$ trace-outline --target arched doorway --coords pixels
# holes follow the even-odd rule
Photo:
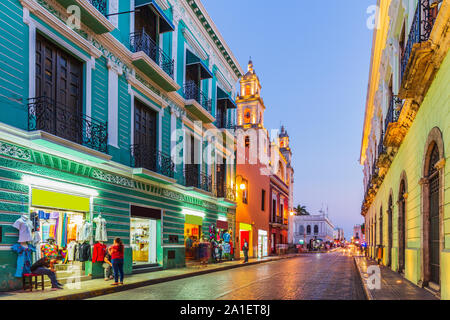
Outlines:
[[[380,209],[379,222],[379,249],[377,247],[377,259],[378,257],[378,250],[382,250],[381,251],[381,264],[383,261],[384,256],[383,253],[383,247],[384,249],[383,242],[383,209],[381,205]]]
[[[388,209],[387,213],[388,217],[388,246],[387,250],[388,258],[387,266],[390,267],[392,266],[392,247],[393,237],[392,222],[393,224],[392,216],[393,206],[392,193],[389,197],[388,204]]]
[[[422,274],[422,278],[423,284],[428,286],[433,289],[440,290],[441,271],[440,262],[440,254],[444,247],[443,216],[444,190],[443,182],[445,158],[444,153],[444,144],[441,131],[435,126],[430,133],[426,145],[424,156],[423,178],[421,179],[422,191],[422,216],[423,220],[422,241],[423,254],[422,259],[423,263]]]
[[[429,257],[430,281],[436,284],[440,284],[440,226],[439,203],[439,192],[440,180],[439,173],[435,166],[439,160],[439,152],[436,144],[435,143],[430,156],[430,163],[428,172],[429,194],[428,196],[429,200],[429,208],[428,227],[429,237],[428,241],[429,251]]]
[[[406,179],[402,177],[400,184],[399,192],[398,211],[399,211],[398,218],[398,235],[399,247],[398,268],[398,272],[404,273],[405,269],[405,260],[406,238],[406,194],[407,190],[406,185]]]

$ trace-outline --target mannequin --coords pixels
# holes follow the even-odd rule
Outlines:
[[[51,238],[47,238],[47,243],[42,245],[41,248],[42,257],[43,256],[45,256],[51,259],[56,259],[58,255],[58,251],[59,249],[57,245],[55,243],[55,239]]]
[[[108,241],[106,227],[106,221],[101,215],[101,213],[99,213],[99,215],[93,220],[96,224],[95,239],[95,241],[99,241],[104,242]]]
[[[14,222],[13,227],[19,230],[19,238],[18,242],[20,243],[24,243],[30,241],[32,241],[32,236],[33,224],[31,220],[29,218],[27,214],[23,214],[19,219]]]

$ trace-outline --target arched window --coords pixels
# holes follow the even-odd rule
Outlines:
[[[245,88],[245,95],[247,96],[251,95],[251,89],[250,85],[246,85]]]
[[[381,205],[380,210],[379,222],[380,228],[380,245],[383,246],[383,209]]]
[[[440,159],[439,150],[437,145],[435,142],[434,145],[429,156],[428,167],[428,177],[427,175],[428,183],[428,231],[428,249],[429,259],[428,263],[429,273],[429,278],[428,280],[436,284],[440,284],[440,256],[441,248],[440,244],[441,236],[441,229],[440,212],[439,208],[440,204],[439,198],[440,182],[440,178],[438,170],[436,166]]]
[[[399,203],[398,201],[399,209],[398,231],[399,237],[399,267],[398,271],[403,272],[405,268],[405,255],[406,233],[406,218],[405,220],[406,212],[406,198],[405,198],[407,190],[406,187],[406,180],[405,175],[400,182],[399,195]]]
[[[247,124],[251,122],[251,112],[249,108],[247,108],[246,110],[245,108],[244,115],[244,123]]]
[[[300,234],[304,234],[305,233],[305,229],[303,225],[300,225],[299,228],[299,232]]]
[[[391,267],[392,263],[392,250],[393,234],[392,226],[393,222],[392,219],[393,205],[392,194],[390,194],[388,202],[388,208],[387,212],[388,216],[388,247],[387,251],[388,257],[388,267]]]
[[[319,229],[318,225],[314,225],[314,234],[318,235],[317,234],[319,233]]]
[[[311,234],[311,227],[312,226],[308,225],[306,231],[307,229],[307,233],[308,235]]]

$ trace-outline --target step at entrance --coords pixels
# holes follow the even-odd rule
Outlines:
[[[152,264],[147,264],[135,265],[134,264],[132,273],[135,274],[145,273],[159,271],[163,270],[163,267],[156,263]]]

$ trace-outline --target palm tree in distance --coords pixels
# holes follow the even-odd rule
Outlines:
[[[311,214],[307,211],[306,206],[297,205],[297,207],[293,209],[296,211],[296,215],[299,216],[305,215],[309,215]]]

